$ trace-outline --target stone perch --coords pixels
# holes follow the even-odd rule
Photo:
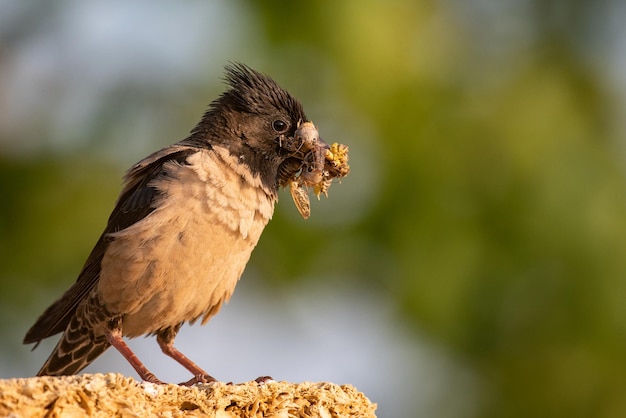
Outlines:
[[[260,385],[255,381],[232,385],[217,383],[187,387],[175,385],[159,385],[137,381],[119,374],[91,374],[56,377],[38,377],[0,380],[0,416],[17,418],[36,417],[56,418],[93,417],[187,417],[246,418],[250,417],[301,418],[315,417],[328,418],[353,417],[375,417],[376,406],[352,386],[329,383],[305,383],[269,382]]]

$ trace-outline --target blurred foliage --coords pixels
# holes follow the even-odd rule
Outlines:
[[[384,183],[368,216],[348,230],[333,230],[331,239],[348,242],[355,237],[385,251],[370,251],[362,245],[346,258],[359,281],[389,292],[398,302],[401,318],[443,340],[476,367],[490,389],[480,416],[620,416],[626,413],[625,351],[626,347],[626,258],[621,254],[626,246],[624,159],[618,151],[621,144],[612,117],[616,112],[599,74],[592,71],[576,44],[584,34],[584,19],[598,3],[578,1],[575,8],[536,1],[532,6],[536,15],[535,44],[511,58],[513,62],[481,62],[481,47],[474,37],[464,35],[462,25],[427,3],[383,2],[300,5],[259,7],[268,37],[277,45],[296,42],[322,49],[341,75],[340,90],[377,130]],[[289,16],[306,16],[311,20],[332,23],[306,26],[307,30],[285,32],[282,27]],[[338,253],[331,263],[325,252],[329,273],[345,263],[346,254]],[[297,234],[295,248],[305,248],[315,237]],[[375,264],[398,265],[387,273]],[[368,167],[354,166],[354,176]],[[346,142],[358,148],[358,137]]]
[[[313,207],[329,206],[352,186],[362,188],[367,205],[359,210],[345,202],[334,210],[354,210],[358,215],[346,222],[309,222],[296,221],[286,195],[254,254],[251,267],[259,271],[269,284],[284,286],[311,273],[333,280],[349,280],[397,301],[398,319],[448,345],[475,370],[485,387],[478,414],[485,417],[626,416],[626,303],[626,256],[626,201],[622,142],[611,91],[601,73],[587,61],[583,47],[592,41],[590,28],[604,2],[524,1],[528,12],[527,41],[514,45],[512,50],[489,52],[498,39],[484,40],[463,17],[463,4],[450,1],[247,2],[242,4],[256,18],[264,38],[261,67],[302,99],[315,122],[334,119],[337,103],[351,111],[321,132],[345,136],[331,139],[349,144],[355,156],[350,177],[330,189],[330,199]],[[90,155],[0,159],[0,223],[0,296],[3,307],[28,304],[25,290],[35,280],[57,280],[77,270],[105,222],[119,184],[119,170]],[[372,158],[358,159],[361,138],[349,132],[370,133]],[[187,112],[200,112],[178,97]]]
[[[68,272],[76,271],[86,258],[103,228],[112,207],[120,185],[119,176],[113,166],[102,163],[97,165],[78,157],[53,158],[49,156],[32,160],[0,159],[0,193],[3,197],[3,203],[0,207],[0,252],[2,259],[2,279],[0,283],[0,292],[7,303],[24,307],[32,302],[33,279],[44,281],[50,287],[65,279]]]

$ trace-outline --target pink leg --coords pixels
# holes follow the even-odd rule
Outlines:
[[[194,377],[188,381],[180,384],[188,386],[198,383],[205,383],[216,382],[217,380],[207,373],[177,349],[173,345],[173,336],[168,332],[164,332],[157,335],[157,341],[163,353],[175,360],[194,375]]]
[[[142,380],[152,383],[159,384],[164,384],[164,382],[160,381],[155,375],[148,370],[124,341],[120,330],[113,330],[106,334],[107,340],[111,345],[119,351],[122,355],[136,371],[138,373]]]

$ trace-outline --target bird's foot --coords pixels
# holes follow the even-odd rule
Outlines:
[[[259,384],[264,384],[274,380],[271,376],[261,376],[257,378],[256,377],[255,382],[257,382]]]
[[[147,373],[146,373],[141,376],[142,380],[149,383],[157,384],[161,385],[166,383],[162,381],[157,378],[153,373],[149,372]]]
[[[208,374],[196,374],[194,377],[187,381],[179,384],[181,386],[192,386],[196,384],[203,384],[217,382],[217,379],[216,379]]]

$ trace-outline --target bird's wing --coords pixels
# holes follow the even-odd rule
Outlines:
[[[184,164],[188,156],[198,151],[196,147],[176,144],[165,148],[151,155],[131,168],[125,176],[125,185],[110,216],[106,227],[84,265],[75,283],[55,302],[41,315],[25,336],[23,343],[38,343],[43,339],[56,334],[65,330],[79,303],[85,299],[98,281],[103,257],[111,239],[107,234],[125,229],[143,219],[155,209],[153,203],[159,193],[149,182],[167,173],[163,169],[164,164],[171,161]]]

